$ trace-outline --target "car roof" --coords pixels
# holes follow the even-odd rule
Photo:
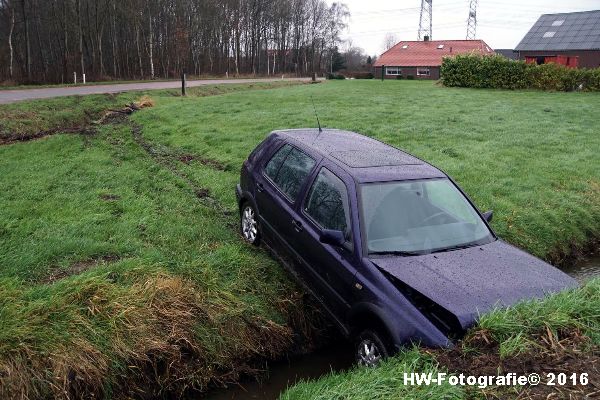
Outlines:
[[[287,130],[278,130],[270,133],[298,146],[320,154],[347,172],[358,182],[362,183],[422,179],[447,177],[445,173],[428,163],[410,154],[375,139],[353,132],[334,129],[323,129],[321,133],[316,129],[291,129]]]

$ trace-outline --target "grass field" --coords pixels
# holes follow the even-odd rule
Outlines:
[[[314,98],[323,126],[359,131],[398,146],[432,162],[453,176],[481,209],[495,209],[494,229],[506,240],[556,263],[600,237],[600,137],[598,133],[600,97],[594,94],[491,91],[443,88],[429,82],[346,81],[265,89],[280,85],[263,84],[194,88],[188,98],[177,97],[174,91],[149,92],[156,104],[117,123],[89,127],[104,111],[139,97],[140,93],[38,101],[0,107],[0,138],[28,137],[42,130],[52,135],[43,139],[0,146],[0,310],[0,395],[23,393],[35,396],[91,393],[108,396],[123,392],[181,393],[187,389],[236,380],[239,373],[251,372],[256,357],[275,358],[301,343],[314,332],[301,294],[270,256],[244,245],[236,234],[237,218],[234,191],[241,163],[254,146],[272,129],[316,126],[310,97]],[[74,126],[86,134],[53,134]]]

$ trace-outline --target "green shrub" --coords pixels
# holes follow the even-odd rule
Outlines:
[[[499,55],[489,56],[483,56],[475,54],[470,54],[444,58],[441,69],[441,78],[444,85],[451,86],[479,88],[513,89],[531,89],[561,91],[570,91],[577,90],[600,91],[600,69],[574,69],[553,63],[540,65],[528,64],[523,61],[513,61]]]
[[[404,79],[403,75],[397,75],[396,78],[397,80],[401,80]]]
[[[413,80],[416,78],[412,75],[407,75],[406,78],[408,80]]]

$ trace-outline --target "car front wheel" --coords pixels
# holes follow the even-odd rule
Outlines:
[[[251,244],[258,246],[260,241],[260,234],[258,228],[258,217],[256,212],[253,206],[249,203],[245,203],[242,207],[241,216],[241,224],[240,226],[241,234],[246,241]]]
[[[390,355],[389,351],[385,343],[383,336],[376,332],[371,330],[364,330],[358,337],[355,348],[355,357],[358,364],[362,366],[371,367],[377,367],[381,361]]]

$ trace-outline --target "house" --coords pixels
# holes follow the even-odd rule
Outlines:
[[[482,40],[445,40],[431,41],[426,39],[425,41],[402,41],[397,44],[381,55],[374,65],[374,75],[378,78],[383,77],[387,79],[395,79],[401,75],[405,78],[411,76],[417,79],[440,79],[440,68],[444,57],[452,56],[462,54],[474,53],[491,55],[495,52]]]
[[[552,62],[574,67],[591,68],[600,68],[600,10],[582,12],[550,14],[542,15],[522,40],[516,48],[519,54],[519,58],[528,62],[540,64]]]

